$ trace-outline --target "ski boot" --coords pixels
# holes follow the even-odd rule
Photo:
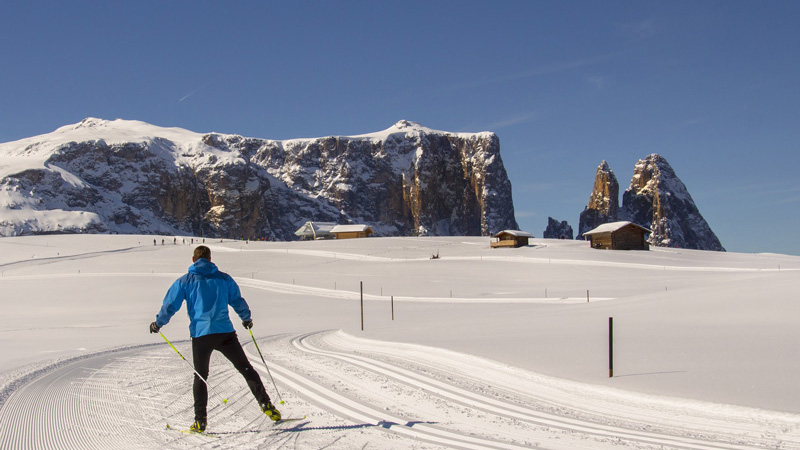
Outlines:
[[[270,401],[266,401],[268,402],[260,403],[259,405],[262,411],[266,415],[272,420],[276,422],[281,419],[281,415],[279,411],[274,407]]]
[[[191,432],[202,433],[205,431],[206,427],[206,419],[204,418],[200,418],[195,420],[195,422],[191,425],[189,429]]]

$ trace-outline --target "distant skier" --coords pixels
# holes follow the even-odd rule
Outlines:
[[[196,371],[207,381],[211,355],[214,350],[220,351],[243,376],[263,412],[274,421],[280,420],[281,414],[273,405],[258,374],[248,360],[239,342],[229,315],[228,306],[232,307],[241,319],[244,327],[250,329],[253,325],[249,306],[241,295],[238,285],[228,274],[221,272],[211,261],[210,248],[200,245],[193,251],[193,265],[189,267],[188,273],[174,282],[168,291],[155,321],[150,324],[150,333],[157,333],[180,308],[185,298],[190,319],[189,329],[192,340],[193,364]],[[208,389],[206,383],[195,374],[193,388],[195,420],[190,429],[199,432],[205,431],[207,420]]]

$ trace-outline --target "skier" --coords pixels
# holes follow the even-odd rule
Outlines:
[[[194,369],[203,377],[203,381],[195,374],[193,388],[195,420],[190,429],[197,432],[205,431],[207,419],[208,388],[204,380],[208,380],[209,365],[212,351],[216,350],[222,353],[244,377],[264,414],[274,421],[280,420],[281,414],[273,405],[258,374],[248,360],[240,344],[229,316],[228,305],[232,307],[242,321],[243,326],[248,329],[252,328],[251,312],[236,283],[229,275],[220,271],[211,261],[210,248],[200,245],[193,251],[193,265],[189,267],[188,273],[174,282],[168,291],[155,321],[150,324],[150,333],[157,333],[180,308],[185,298],[189,317]]]

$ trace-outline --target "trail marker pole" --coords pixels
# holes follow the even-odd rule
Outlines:
[[[360,282],[360,288],[361,308],[361,330],[364,331],[364,307],[363,286],[363,282],[364,281]]]
[[[393,296],[391,296],[391,310],[392,320],[394,320],[394,305]]]
[[[609,317],[609,378],[613,377],[613,317]]]

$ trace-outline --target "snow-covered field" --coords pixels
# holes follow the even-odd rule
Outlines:
[[[719,253],[657,248],[649,252],[594,251],[581,241],[534,240],[524,249],[489,249],[487,238],[378,238],[344,241],[268,243],[207,240],[214,262],[237,279],[253,312],[254,332],[282,398],[284,416],[303,419],[274,425],[261,413],[238,373],[220,356],[213,357],[210,384],[228,403],[211,394],[208,436],[188,435],[165,427],[187,428],[192,419],[191,370],[159,336],[147,333],[168,287],[191,264],[191,238],[169,237],[153,246],[153,236],[76,235],[0,238],[0,345],[0,449],[180,448],[397,449],[416,448],[515,449],[526,448],[569,449],[656,448],[711,449],[800,448],[800,326],[800,258],[782,255]],[[186,314],[180,311],[162,331],[184,355],[190,355]],[[251,340],[235,320],[243,344],[274,400],[279,398]],[[608,317],[615,318],[615,378],[608,378]],[[364,332],[359,290],[364,285]]]

